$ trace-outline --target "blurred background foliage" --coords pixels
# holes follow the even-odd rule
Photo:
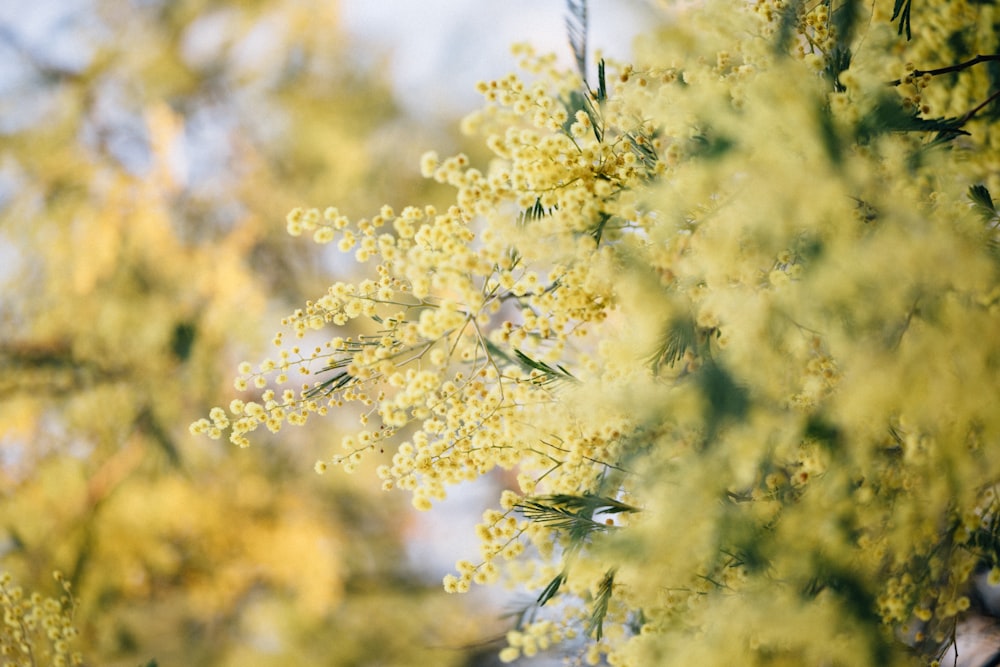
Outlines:
[[[0,25],[0,312],[0,567],[11,571],[26,589],[52,594],[52,570],[64,571],[78,601],[76,620],[87,665],[135,665],[156,658],[161,665],[472,665],[477,643],[496,629],[439,589],[439,573],[426,579],[406,558],[407,500],[345,477],[317,479],[310,468],[339,438],[331,424],[284,433],[281,442],[244,450],[189,437],[185,425],[231,394],[229,379],[238,360],[265,352],[276,316],[325,291],[332,264],[312,245],[285,235],[283,217],[292,206],[335,204],[350,214],[373,212],[385,201],[434,201],[438,195],[415,172],[416,157],[429,146],[395,103],[376,65],[360,69],[338,27],[337,4],[292,0],[212,1],[77,0],[43,3]]]

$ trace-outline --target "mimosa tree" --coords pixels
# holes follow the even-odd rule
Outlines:
[[[521,613],[501,657],[511,660],[581,637],[586,661],[625,665],[920,664],[941,655],[969,603],[968,580],[978,567],[1000,580],[996,485],[1000,477],[1000,278],[997,248],[998,134],[997,13],[992,3],[934,0],[708,2],[684,10],[638,41],[634,63],[587,63],[585,3],[569,2],[575,72],[522,46],[517,51],[524,73],[480,84],[487,104],[463,123],[493,154],[485,163],[427,153],[422,174],[455,189],[452,206],[387,208],[353,221],[334,207],[298,207],[287,216],[287,231],[351,252],[370,277],[336,284],[284,318],[271,359],[241,365],[233,402],[192,425],[192,430],[244,446],[261,425],[273,432],[357,404],[361,426],[315,468],[352,470],[372,459],[383,488],[405,490],[418,509],[431,510],[453,485],[502,469],[517,475],[476,529],[483,545],[478,561],[461,560],[443,582],[449,592],[498,581],[531,590],[537,601]]]

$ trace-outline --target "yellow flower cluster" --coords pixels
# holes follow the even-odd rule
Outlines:
[[[553,378],[544,372],[546,360],[562,359],[575,338],[585,336],[587,323],[603,321],[613,301],[613,255],[597,245],[648,223],[631,190],[662,170],[655,157],[659,145],[650,125],[632,118],[616,117],[590,100],[570,118],[563,103],[543,81],[528,89],[516,76],[480,85],[490,105],[466,123],[487,134],[487,143],[498,158],[484,175],[462,155],[442,160],[434,153],[425,155],[420,166],[425,176],[457,188],[456,205],[442,214],[431,208],[406,207],[397,217],[389,206],[371,218],[352,223],[336,209],[295,209],[286,220],[290,234],[311,233],[318,243],[333,243],[362,262],[378,258],[377,280],[332,284],[327,293],[283,321],[299,340],[330,326],[357,326],[355,336],[336,336],[307,352],[299,345],[285,347],[282,333],[275,338],[281,357],[257,365],[241,364],[237,390],[264,389],[260,402],[238,400],[192,425],[192,431],[219,438],[227,430],[233,443],[246,447],[248,434],[263,424],[272,431],[352,401],[367,407],[362,416],[363,430],[344,439],[345,453],[316,464],[322,472],[331,462],[353,470],[365,452],[382,451],[387,437],[405,426],[419,426],[378,471],[387,488],[398,486],[412,491],[419,509],[444,496],[446,486],[498,467],[546,471],[570,457],[572,467],[599,466],[601,445],[574,448],[579,433],[547,432],[553,444],[540,446],[519,424],[536,422],[535,413],[550,410],[558,385],[573,382],[572,376]],[[285,385],[293,375],[322,378],[279,393],[268,384]],[[530,472],[523,472],[523,490],[536,489]],[[377,430],[366,428],[372,416],[380,422]]]
[[[343,438],[343,450],[315,466],[353,468],[373,457],[384,487],[410,490],[415,507],[427,510],[455,484],[500,469],[516,471],[516,482],[478,527],[481,562],[461,561],[443,583],[451,593],[502,580],[542,593],[508,639],[504,660],[533,654],[569,637],[589,636],[583,659],[615,665],[680,664],[902,664],[906,652],[891,626],[920,624],[911,646],[931,654],[953,618],[969,607],[965,583],[980,560],[998,567],[994,488],[999,478],[1000,268],[993,253],[997,231],[969,208],[969,185],[1000,191],[989,123],[944,129],[919,115],[944,103],[970,110],[986,96],[982,83],[941,85],[932,73],[890,81],[927,58],[926,46],[906,46],[879,8],[845,31],[829,2],[799,5],[764,0],[743,6],[711,1],[644,44],[634,66],[602,66],[596,91],[524,46],[516,49],[532,81],[513,75],[479,85],[487,104],[462,126],[483,138],[494,157],[483,171],[461,156],[424,155],[422,174],[455,189],[455,203],[445,212],[413,206],[352,223],[335,209],[297,209],[288,216],[288,230],[376,262],[372,279],[337,284],[283,322],[298,341],[334,332],[309,352],[278,335],[279,359],[241,367],[236,388],[262,390],[259,401],[238,400],[191,426],[193,431],[243,444],[261,424],[274,431],[351,402],[360,405],[362,429]],[[927,2],[920,19],[936,37],[968,26],[965,3]],[[989,30],[977,28],[966,43],[983,45]],[[295,372],[309,381],[277,393]]]
[[[78,634],[72,620],[74,607],[69,584],[57,571],[54,576],[66,594],[60,599],[47,598],[36,592],[27,595],[20,586],[16,585],[9,573],[0,574],[0,605],[4,618],[0,639],[0,654],[3,664],[21,667],[33,667],[44,664],[54,667],[66,667],[84,664],[80,653],[73,651],[72,647]]]
[[[530,658],[555,646],[562,642],[577,637],[574,629],[548,619],[544,619],[529,624],[520,630],[513,630],[508,633],[506,638],[509,645],[500,652],[499,657],[502,662],[512,662],[523,656]]]

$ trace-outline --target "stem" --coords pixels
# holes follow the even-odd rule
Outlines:
[[[983,102],[971,110],[961,117],[961,122],[960,127],[973,118],[972,117],[992,102],[1000,98],[1000,89],[998,89]]]
[[[957,72],[983,62],[993,62],[1000,61],[1000,54],[991,54],[989,55],[978,55],[967,61],[955,65],[929,70],[914,70],[914,76],[921,76],[924,74],[928,74],[935,76],[948,73]]]
[[[945,67],[928,70],[915,70],[911,73],[913,77],[919,77],[928,74],[932,76],[936,76],[949,73],[958,72],[983,62],[1000,62],[1000,54],[992,54],[988,55],[978,55],[964,62],[957,64]],[[901,78],[888,83],[892,86],[897,86],[904,82]]]

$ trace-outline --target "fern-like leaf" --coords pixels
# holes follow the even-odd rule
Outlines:
[[[612,216],[605,212],[601,212],[598,221],[593,230],[591,230],[590,234],[594,239],[596,244],[600,245],[606,225],[610,221]]]
[[[890,20],[894,21],[898,18],[900,22],[898,29],[898,34],[902,35],[905,30],[907,40],[912,39],[911,26],[911,20],[912,0],[895,0],[892,16]]]
[[[588,13],[586,0],[567,0],[567,7],[569,14],[566,19],[567,32],[571,48],[580,74],[585,85],[587,84],[587,65],[586,61],[588,34]]]
[[[968,197],[972,202],[975,210],[983,217],[984,221],[989,222],[996,220],[998,215],[993,199],[989,191],[985,186],[979,184],[970,186],[968,193]]]
[[[894,132],[938,132],[935,142],[947,141],[961,135],[970,134],[961,128],[967,120],[963,118],[939,118],[929,119],[921,117],[916,109],[909,109],[903,106],[902,101],[897,97],[886,94],[860,122],[857,130],[859,142],[863,144],[882,134]]]
[[[313,398],[317,396],[327,396],[339,390],[344,388],[356,380],[356,378],[345,371],[340,371],[324,381],[315,383],[313,387],[309,388],[303,395],[307,398]],[[346,356],[331,361],[321,372],[333,371],[348,366],[352,361],[351,357]]]
[[[540,197],[536,199],[533,206],[529,207],[520,213],[518,217],[518,224],[523,226],[528,223],[542,218],[552,214],[556,207],[551,207],[547,209],[543,206]]]
[[[552,494],[540,498],[550,503],[561,506],[579,513],[587,513],[589,517],[595,514],[613,514],[638,512],[639,508],[606,496],[586,494],[579,495],[565,494]]]
[[[612,593],[616,570],[615,568],[611,568],[605,574],[598,589],[593,605],[586,629],[586,634],[598,641],[602,640],[603,632],[603,623],[607,613]]]
[[[539,360],[533,359],[528,356],[522,351],[515,348],[514,350],[518,364],[527,371],[537,371],[541,373],[543,377],[539,379],[540,384],[557,381],[568,381],[577,382],[577,379],[567,370],[561,365],[553,367]]]
[[[778,23],[778,30],[774,42],[774,46],[776,53],[785,55],[795,35],[800,15],[802,11],[803,0],[790,0],[783,4],[780,10],[780,19]]]
[[[348,386],[357,379],[345,371],[341,371],[329,379],[316,384],[304,392],[304,398],[314,398],[318,396],[327,396],[336,392]]]
[[[561,100],[567,112],[567,119],[562,128],[563,132],[571,136],[571,126],[575,122],[577,111],[584,111],[590,119],[593,131],[597,140],[602,142],[604,134],[604,124],[599,110],[595,105],[589,91],[585,92],[574,90],[569,92],[569,98]]]
[[[567,578],[566,570],[564,570],[557,575],[543,590],[537,599],[536,604],[539,606],[543,606],[556,595]]]
[[[586,494],[579,495],[557,494],[526,499],[516,506],[526,519],[547,525],[555,530],[565,532],[573,545],[578,545],[593,533],[611,531],[614,525],[594,519],[595,515],[640,511],[636,508],[609,497]]]
[[[655,351],[649,356],[649,362],[654,373],[659,372],[660,368],[674,366],[684,355],[690,349],[694,349],[697,343],[697,335],[694,322],[686,318],[682,318],[669,323],[664,332]]]
[[[610,526],[564,508],[543,503],[536,500],[524,500],[517,507],[525,518],[531,521],[549,526],[553,529],[567,534],[573,544],[578,544],[583,541],[594,532],[606,532]]]

